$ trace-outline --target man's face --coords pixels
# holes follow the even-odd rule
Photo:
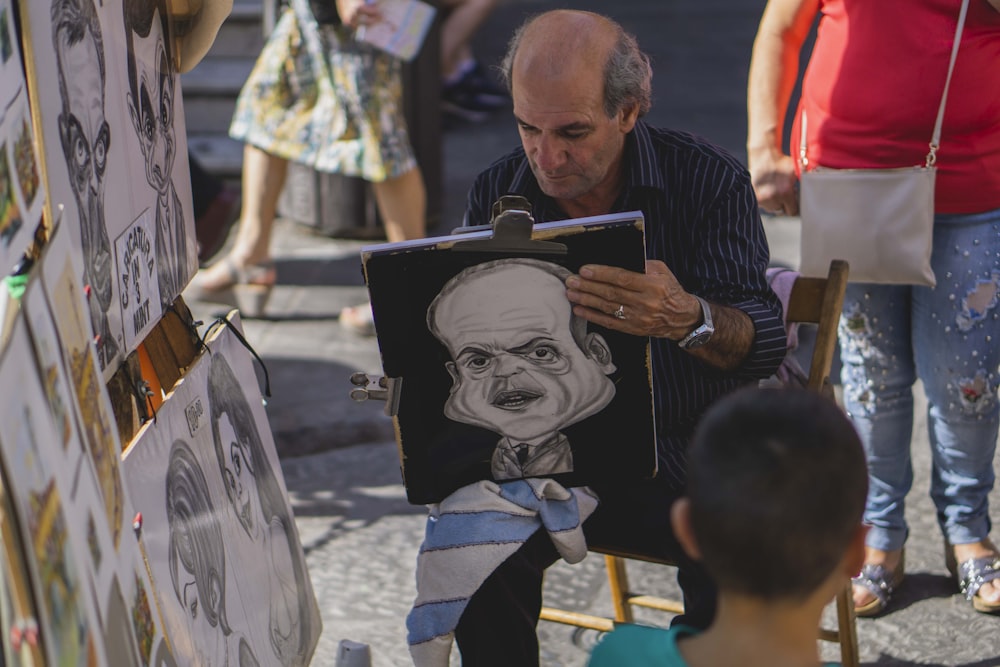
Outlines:
[[[83,215],[103,223],[103,182],[110,140],[110,130],[104,114],[103,86],[100,75],[97,45],[88,31],[82,40],[70,46],[61,32],[57,47],[60,52],[61,75],[66,85],[68,110],[59,118],[63,147],[72,184]]]
[[[602,73],[599,68],[594,71],[577,66],[575,76],[549,77],[515,67],[512,90],[514,112],[523,146],[530,166],[543,192],[558,200],[576,200],[583,198],[600,185],[617,180],[626,134],[634,127],[635,113],[622,111],[609,119],[604,110]]]
[[[133,99],[131,92],[128,101],[129,112],[145,159],[147,180],[162,196],[169,188],[175,150],[173,119],[174,84],[158,9],[153,18],[149,35],[145,39],[133,33],[133,42],[136,65],[138,99]]]
[[[454,382],[444,410],[447,418],[486,428],[515,440],[538,443],[563,428],[601,410],[615,394],[613,382],[605,375],[615,370],[603,340],[597,333],[588,336],[591,353],[584,353],[570,332],[571,311],[562,281],[542,270],[515,264],[496,273],[474,275],[441,302],[435,318],[439,332],[453,359],[447,366]]]

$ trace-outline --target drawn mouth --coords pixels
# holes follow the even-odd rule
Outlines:
[[[501,409],[515,411],[523,408],[536,400],[540,399],[542,395],[534,392],[522,390],[502,391],[494,398],[493,405]]]

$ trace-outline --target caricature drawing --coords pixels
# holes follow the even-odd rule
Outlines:
[[[104,109],[106,67],[101,28],[93,0],[52,0],[52,37],[56,56],[61,105],[58,121],[61,144],[79,214],[84,265],[83,282],[92,290],[88,300],[91,321],[97,340],[98,361],[103,370],[118,353],[118,346],[111,332],[107,314],[112,302],[112,262],[110,242],[105,224],[104,177],[111,136]]]
[[[234,373],[222,354],[212,355],[208,381],[209,415],[217,459],[231,506],[244,532],[261,550],[267,561],[269,594],[268,635],[276,659],[284,666],[307,664],[313,635],[310,591],[304,561],[299,555],[297,535],[280,484],[267,458],[254,416]]]
[[[222,532],[204,473],[189,445],[179,438],[172,444],[166,476],[166,508],[169,532],[168,555],[170,578],[177,601],[183,609],[198,654],[192,664],[207,666],[230,665],[230,644],[236,644],[232,664],[241,667],[255,667],[259,664],[243,638],[229,626],[226,609],[226,563]]]
[[[443,411],[450,420],[490,429],[501,436],[491,459],[492,478],[499,480],[573,472],[571,444],[560,430],[601,411],[615,397],[615,383],[607,376],[615,371],[609,347],[601,334],[587,331],[587,321],[573,315],[564,282],[571,272],[557,264],[533,259],[515,258],[491,261],[465,269],[447,282],[426,311],[428,328],[447,349],[452,359],[445,364],[453,383]]]
[[[167,0],[130,0],[123,5],[127,52],[128,84],[127,105],[133,128],[138,138],[145,161],[145,178],[157,193],[156,212],[156,256],[161,306],[166,309],[185,286],[189,277],[186,233],[180,199],[173,184],[172,176],[176,147],[174,128],[174,107],[176,75],[171,49]]]

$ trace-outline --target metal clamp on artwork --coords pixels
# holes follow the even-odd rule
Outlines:
[[[357,402],[363,402],[367,400],[382,400],[386,402],[384,413],[389,416],[395,416],[398,410],[402,378],[391,378],[383,376],[374,381],[364,372],[359,371],[351,374],[350,381],[356,388],[351,390],[350,395],[351,399]]]
[[[467,252],[487,252],[514,253],[519,255],[530,254],[563,255],[567,253],[566,245],[559,243],[531,239],[534,223],[530,204],[525,197],[515,195],[505,195],[493,203],[491,225],[460,227],[454,233],[470,233],[492,228],[493,234],[489,239],[473,239],[455,242],[451,250]]]

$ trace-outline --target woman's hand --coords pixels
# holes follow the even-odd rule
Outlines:
[[[343,25],[356,29],[362,26],[372,25],[382,20],[382,15],[377,2],[367,2],[364,0],[336,0],[337,9]]]

